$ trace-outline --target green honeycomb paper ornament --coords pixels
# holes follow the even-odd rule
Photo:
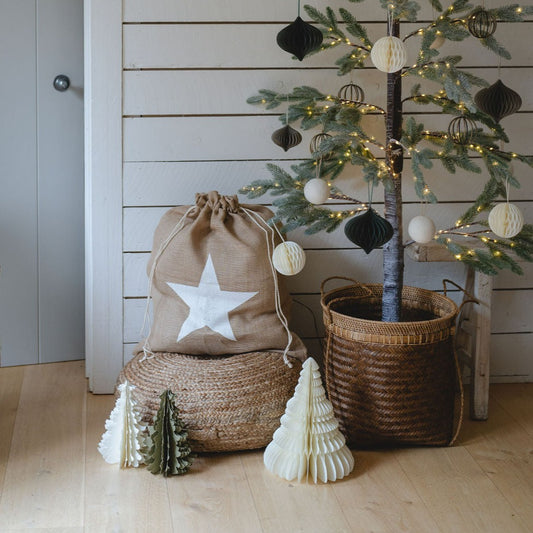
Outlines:
[[[191,466],[193,457],[188,442],[188,435],[174,402],[175,396],[171,390],[166,390],[160,396],[161,402],[153,425],[150,429],[146,449],[145,462],[149,471],[154,474],[162,474],[166,476],[185,474]]]

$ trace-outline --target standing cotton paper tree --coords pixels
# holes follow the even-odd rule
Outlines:
[[[281,417],[281,425],[274,434],[273,440],[267,447],[264,454],[264,464],[268,470],[289,481],[296,478],[300,481],[310,475],[315,483],[319,480],[325,482],[340,479],[349,474],[354,466],[353,455],[346,446],[344,437],[338,428],[338,423],[334,416],[331,402],[326,399],[318,365],[313,358],[308,358],[304,363],[294,395],[287,403],[285,414]]]
[[[166,390],[160,395],[161,400],[154,424],[150,431],[151,444],[145,458],[148,470],[154,474],[163,474],[164,476],[184,474],[188,471],[192,463],[191,449],[187,441],[188,434],[179,416],[174,402],[175,396],[171,390]]]
[[[105,424],[105,431],[99,444],[98,449],[105,461],[111,464],[119,463],[121,468],[132,466],[137,467],[143,462],[141,450],[143,438],[142,434],[145,428],[140,422],[140,413],[136,402],[132,396],[133,387],[126,381],[118,386],[119,396],[109,418]]]

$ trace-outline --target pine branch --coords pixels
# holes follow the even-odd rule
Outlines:
[[[339,12],[343,21],[346,23],[346,29],[350,34],[359,39],[362,44],[369,50],[372,46],[372,43],[369,38],[366,30],[357,20],[355,16],[347,10],[343,8],[339,8]]]
[[[511,55],[506,48],[497,41],[494,36],[490,36],[484,39],[479,39],[480,43],[493,52],[497,55],[507,60],[511,59]]]
[[[418,12],[420,8],[419,4],[412,0],[396,0],[392,2],[389,0],[380,0],[382,8],[388,12],[390,12],[393,19],[404,19],[411,22],[415,22],[417,19]]]
[[[523,21],[525,16],[533,14],[533,6],[522,6],[519,4],[509,4],[511,5],[503,6],[487,10],[499,21],[506,22],[518,22]]]
[[[442,5],[439,0],[429,0],[430,3],[433,9],[439,13],[443,11],[443,9]]]

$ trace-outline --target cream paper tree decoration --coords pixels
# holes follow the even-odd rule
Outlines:
[[[304,363],[294,395],[287,403],[286,410],[281,419],[281,424],[274,434],[273,439],[264,452],[264,464],[268,470],[289,481],[296,479],[301,481],[310,477],[316,484],[318,479],[323,482],[333,481],[343,478],[351,472],[354,466],[354,457],[345,444],[345,439],[338,427],[338,423],[334,416],[332,405],[326,398],[318,365],[313,358],[308,358]]]
[[[140,422],[140,413],[136,402],[132,395],[132,391],[135,387],[126,381],[118,386],[119,396],[109,418],[105,424],[105,431],[99,444],[98,449],[105,461],[111,464],[119,463],[121,468],[132,467],[137,467],[144,462],[141,451],[144,441],[143,433],[145,428]]]

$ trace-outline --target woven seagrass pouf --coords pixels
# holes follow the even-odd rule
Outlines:
[[[190,445],[195,452],[222,452],[265,447],[271,440],[274,432],[279,426],[287,401],[292,397],[301,369],[301,361],[291,359],[293,369],[284,364],[282,354],[271,352],[254,352],[223,357],[195,356],[172,353],[157,353],[147,359],[142,352],[125,366],[118,378],[119,384],[127,379],[135,388],[133,393],[141,408],[143,423],[151,424],[160,405],[160,393],[169,388],[176,396],[175,401],[180,416],[188,430]]]

